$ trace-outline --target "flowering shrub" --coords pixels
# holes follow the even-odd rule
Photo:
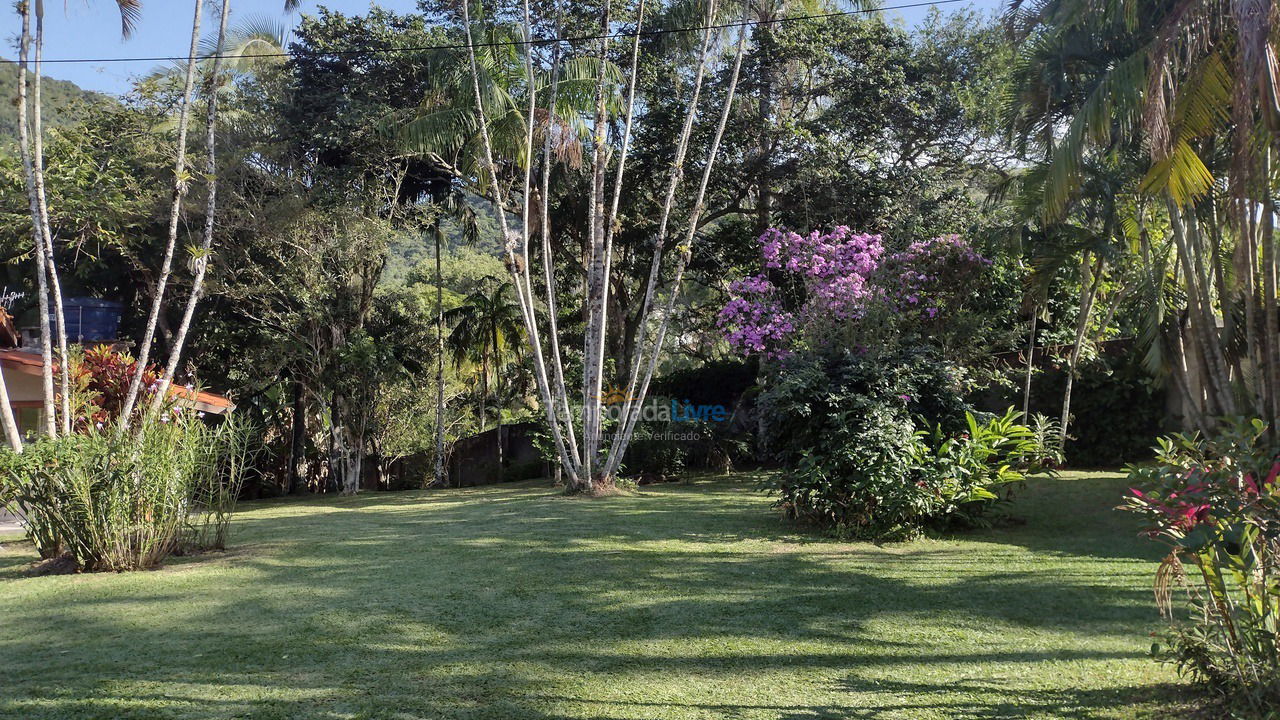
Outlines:
[[[879,236],[853,234],[848,227],[841,226],[828,233],[813,232],[806,235],[770,228],[759,238],[764,272],[735,282],[731,286],[732,298],[721,312],[717,322],[731,345],[740,352],[775,357],[784,355],[793,335],[801,326],[833,319],[844,320],[859,317],[869,301],[877,292],[869,280],[884,252]],[[770,271],[803,289],[804,299],[795,313],[784,308],[781,291],[769,278]]]
[[[928,240],[913,242],[905,251],[891,255],[879,268],[879,281],[891,306],[900,313],[914,315],[923,320],[937,320],[941,314],[941,308],[957,303],[974,278],[982,269],[991,265],[991,261],[980,255],[960,235],[947,235]]]
[[[734,296],[721,311],[717,323],[724,330],[726,339],[732,347],[746,354],[759,354],[774,358],[781,355],[788,339],[796,328],[794,315],[782,308],[778,290],[765,275],[761,274],[733,282],[729,289]]]
[[[1261,718],[1280,703],[1280,480],[1280,449],[1268,439],[1268,428],[1261,420],[1233,424],[1208,441],[1196,434],[1161,438],[1155,466],[1130,468],[1130,477],[1134,484],[1122,507],[1145,518],[1147,534],[1168,544],[1172,549],[1157,571],[1156,602],[1171,624],[1169,649],[1154,648],[1160,657],[1219,691],[1233,710]],[[1174,588],[1184,591],[1186,614],[1174,610]]]
[[[731,298],[716,320],[730,345],[738,352],[774,358],[785,356],[802,337],[831,337],[830,328],[866,319],[873,310],[882,309],[905,320],[946,322],[948,312],[972,286],[973,275],[991,264],[958,236],[952,235],[914,243],[900,253],[887,254],[880,235],[857,234],[842,225],[827,233],[815,231],[805,235],[772,227],[760,236],[762,272],[730,284]]]

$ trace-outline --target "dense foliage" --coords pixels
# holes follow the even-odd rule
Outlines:
[[[1160,439],[1156,465],[1132,467],[1129,478],[1135,485],[1123,506],[1146,520],[1148,534],[1172,547],[1157,574],[1156,597],[1162,612],[1171,622],[1168,648],[1156,648],[1159,656],[1216,690],[1226,705],[1249,717],[1270,718],[1280,700],[1280,568],[1280,450],[1269,436],[1266,422],[1236,422],[1211,438],[1182,434]]]
[[[1005,485],[1022,480],[1025,473],[1042,466],[1042,444],[1031,429],[1018,423],[1015,414],[986,421],[967,413],[955,375],[933,352],[922,350],[893,352],[843,350],[825,354],[795,355],[780,361],[776,376],[759,396],[764,446],[785,467],[774,490],[786,515],[813,523],[840,536],[880,540],[906,539],[925,529],[952,522],[979,523]]]

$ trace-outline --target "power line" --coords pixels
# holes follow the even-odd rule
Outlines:
[[[755,20],[686,27],[567,37],[558,40],[553,38],[477,43],[472,44],[475,49],[507,46],[544,45],[559,42],[573,43],[660,35],[778,24],[795,21],[818,20],[892,10],[908,9],[953,4],[972,0],[927,0],[918,2],[892,6],[783,17],[765,20]],[[243,59],[371,55],[411,52],[462,50],[468,49],[468,43],[368,49],[260,53],[237,55],[208,55],[203,58]],[[42,64],[67,64],[86,63],[91,64],[141,62],[180,62],[188,60],[187,56],[153,56],[149,57],[97,58],[65,58],[43,59]],[[17,63],[6,59],[5,63]]]

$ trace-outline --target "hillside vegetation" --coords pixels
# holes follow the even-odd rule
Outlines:
[[[81,88],[73,82],[55,79],[45,76],[42,83],[43,109],[45,127],[59,127],[76,123],[83,115],[76,109],[88,103],[110,101],[109,96]],[[10,61],[4,59],[0,64],[0,147],[7,147],[16,142],[18,136],[17,75],[17,66]]]

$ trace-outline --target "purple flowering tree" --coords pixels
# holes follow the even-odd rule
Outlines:
[[[961,236],[952,234],[912,243],[904,251],[891,255],[881,266],[877,280],[884,290],[888,301],[897,312],[915,317],[926,322],[942,319],[946,307],[958,305],[978,274],[993,263],[974,250]]]
[[[736,352],[774,358],[786,356],[802,338],[833,337],[832,331],[855,326],[877,310],[899,320],[928,326],[946,323],[949,311],[961,303],[977,274],[992,264],[958,235],[949,235],[915,242],[899,253],[887,253],[879,235],[859,234],[842,225],[826,233],[815,231],[805,235],[772,227],[760,236],[762,272],[731,283],[731,299],[720,312],[716,323]]]

